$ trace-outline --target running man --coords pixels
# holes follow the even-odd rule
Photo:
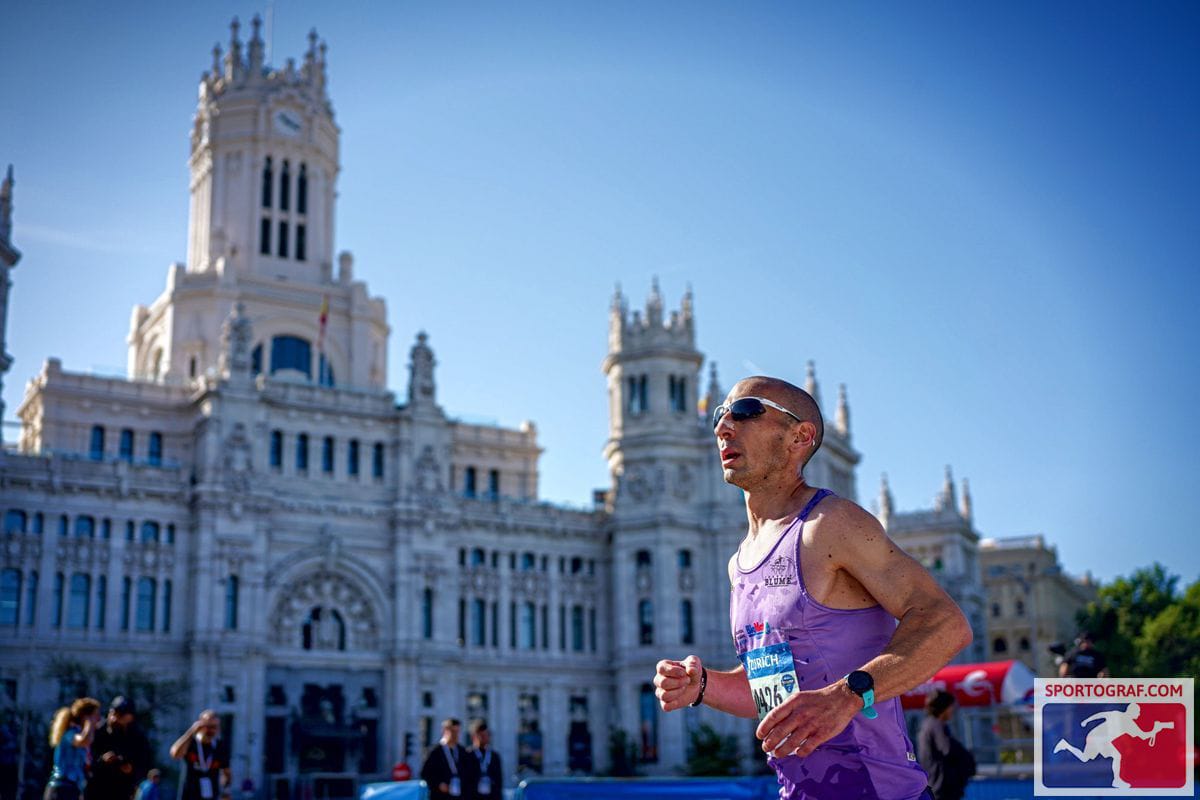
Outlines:
[[[712,418],[725,481],[744,489],[749,533],[729,562],[732,633],[741,666],[731,671],[708,670],[697,656],[658,662],[654,683],[664,712],[704,704],[733,715],[761,720],[756,733],[778,776],[782,798],[873,798],[899,800],[926,797],[927,780],[907,737],[899,696],[932,676],[972,640],[971,629],[959,608],[918,563],[889,539],[876,519],[855,503],[806,484],[802,470],[820,446],[824,427],[819,407],[807,392],[779,379],[752,376],[737,383]]]
[[[1120,778],[1120,771],[1122,754],[1112,743],[1123,734],[1150,741],[1151,746],[1155,746],[1157,734],[1162,730],[1175,728],[1173,722],[1155,721],[1150,731],[1143,730],[1135,723],[1141,709],[1137,703],[1130,703],[1124,712],[1115,710],[1097,713],[1080,722],[1081,728],[1099,719],[1101,723],[1087,733],[1083,752],[1062,738],[1054,746],[1054,754],[1066,749],[1079,760],[1086,763],[1098,757],[1112,759],[1112,788],[1130,788],[1130,784]]]

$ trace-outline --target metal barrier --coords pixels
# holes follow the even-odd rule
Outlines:
[[[360,787],[359,800],[428,800],[429,794],[427,785],[424,781],[418,780],[417,781],[385,782],[364,784]]]

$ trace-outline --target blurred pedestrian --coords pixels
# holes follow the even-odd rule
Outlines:
[[[221,730],[220,719],[213,710],[205,710],[180,738],[170,748],[171,757],[185,762],[181,777],[182,789],[179,800],[214,800],[228,792],[231,784],[230,747],[220,736]]]
[[[1103,653],[1094,647],[1091,633],[1085,630],[1080,632],[1076,640],[1076,647],[1066,654],[1059,666],[1059,677],[1086,678],[1104,678],[1109,677],[1106,658]]]
[[[97,729],[91,748],[92,771],[85,794],[87,800],[129,800],[150,766],[151,754],[148,740],[136,722],[136,709],[132,701],[118,694],[110,705],[105,723]]]
[[[156,769],[150,769],[147,773],[146,777],[140,784],[137,789],[134,800],[160,800],[160,785],[161,775],[160,770]]]
[[[930,787],[934,800],[959,800],[964,796],[967,783],[976,771],[976,763],[972,754],[952,735],[948,724],[954,713],[956,707],[953,694],[939,690],[932,694],[926,702],[926,716],[921,725],[917,738],[918,756],[920,763],[928,774]]]
[[[90,745],[99,721],[100,703],[92,698],[80,698],[69,707],[60,708],[56,713],[51,724],[49,739],[53,752],[53,764],[50,778],[45,789],[44,800],[79,800],[86,785]]]
[[[472,747],[467,756],[466,763],[469,769],[464,771],[469,778],[467,784],[469,796],[475,800],[488,800],[502,797],[503,776],[500,756],[490,746],[490,732],[486,721],[482,719],[474,719],[468,727]]]
[[[422,766],[420,776],[428,785],[431,800],[446,800],[463,796],[464,777],[463,773],[466,768],[466,753],[459,743],[461,724],[459,720],[452,718],[442,721],[442,735],[437,746],[431,749]]]

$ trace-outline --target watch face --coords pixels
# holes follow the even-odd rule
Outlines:
[[[290,137],[298,136],[302,130],[302,124],[298,116],[289,111],[282,110],[275,112],[274,119],[274,129],[279,133]]]
[[[869,673],[862,671],[854,671],[847,676],[847,684],[852,691],[860,695],[873,688],[873,678]]]

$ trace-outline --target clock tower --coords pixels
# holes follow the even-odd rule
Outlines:
[[[235,19],[227,52],[215,45],[211,70],[201,77],[198,106],[192,129],[190,155],[191,193],[187,271],[200,272],[221,268],[244,274],[314,282],[331,275],[333,219],[339,135],[326,89],[325,47],[313,31],[301,66],[291,59],[280,69],[265,65],[259,18],[254,17],[251,37],[243,49]]]
[[[326,47],[312,31],[300,66],[290,57],[281,68],[265,64],[260,18],[254,17],[249,41],[239,39],[239,23],[234,19],[227,50],[214,46],[211,69],[201,75],[198,101],[190,135],[190,208],[186,264],[171,265],[163,294],[151,304],[134,308],[129,335],[128,373],[132,379],[183,384],[230,376],[231,366],[248,365],[231,371],[320,385],[386,391],[386,353],[389,331],[384,300],[368,296],[365,284],[354,279],[353,257],[346,251],[334,258],[334,219],[340,131],[336,125],[326,83]],[[228,331],[237,331],[243,358],[230,355]]]

